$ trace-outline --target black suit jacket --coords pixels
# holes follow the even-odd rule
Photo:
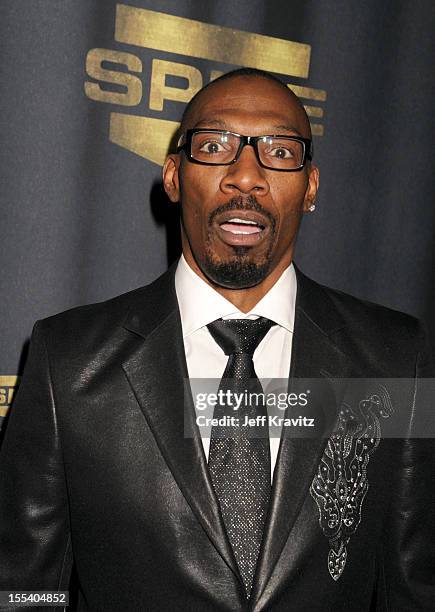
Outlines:
[[[338,468],[326,438],[282,438],[275,471],[271,505],[250,602],[244,598],[241,578],[225,531],[198,433],[192,438],[184,437],[184,412],[192,423],[192,408],[182,391],[187,370],[172,268],[152,284],[103,303],[77,308],[35,324],[29,358],[2,446],[0,469],[0,590],[67,590],[73,565],[78,581],[78,610],[125,611],[299,611],[432,610],[435,605],[433,544],[435,536],[433,513],[433,464],[431,441],[380,439],[373,449],[360,453],[363,494],[354,502],[353,523],[334,527],[330,520],[348,520],[339,509],[339,485],[350,487],[350,474],[337,484],[322,477],[322,466],[333,476]],[[430,373],[419,323],[410,317],[322,287],[297,271],[298,286],[290,378],[401,377],[413,379]],[[396,402],[395,412],[412,427],[419,412],[413,383]],[[326,409],[339,414],[340,406],[329,404]]]

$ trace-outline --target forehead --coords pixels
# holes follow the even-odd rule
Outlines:
[[[253,135],[267,132],[271,130],[290,131],[296,132],[305,137],[310,137],[309,124],[304,111],[300,104],[290,91],[287,92],[284,88],[270,80],[259,77],[234,77],[211,85],[199,95],[187,119],[185,128],[202,127],[220,127]]]

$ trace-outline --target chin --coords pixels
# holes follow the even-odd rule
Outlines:
[[[250,261],[241,254],[231,261],[227,261],[217,262],[208,257],[200,267],[205,276],[214,284],[229,289],[246,289],[257,285],[263,281],[268,275],[270,271],[270,261],[259,263]]]

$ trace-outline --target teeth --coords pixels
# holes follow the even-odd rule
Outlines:
[[[244,219],[236,218],[232,218],[228,220],[227,223],[237,223],[241,224],[258,225],[256,222]]]

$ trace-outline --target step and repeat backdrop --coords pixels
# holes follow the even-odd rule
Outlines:
[[[2,0],[0,28],[1,61],[0,268],[0,423],[4,429],[25,362],[28,340],[34,321],[81,304],[103,300],[154,280],[179,253],[177,209],[166,201],[161,184],[161,166],[187,101],[199,88],[222,73],[243,66],[265,69],[282,78],[304,103],[314,133],[315,161],[321,169],[321,185],[316,212],[303,220],[295,261],[314,279],[358,296],[423,318],[435,338],[435,130],[434,111],[435,4],[429,0],[366,0],[197,0]]]

